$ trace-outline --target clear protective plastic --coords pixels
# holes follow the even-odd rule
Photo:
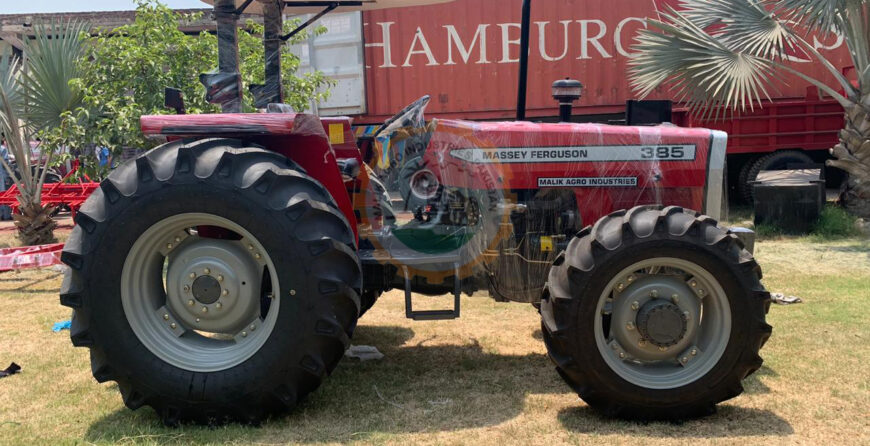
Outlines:
[[[382,126],[358,129],[358,133],[371,139],[370,147],[363,145],[366,173],[358,190],[366,198],[355,200],[355,212],[359,219],[360,248],[365,263],[385,265],[386,282],[398,287],[404,282],[419,293],[441,294],[459,284],[467,292],[485,288],[495,299],[528,302],[539,300],[551,263],[582,228],[615,211],[641,205],[675,205],[717,215],[721,204],[726,137],[722,134],[703,129],[689,129],[668,125],[639,127],[593,124],[425,120],[424,111],[429,98],[423,97]]]

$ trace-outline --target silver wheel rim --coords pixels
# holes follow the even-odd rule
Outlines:
[[[197,372],[213,372],[231,368],[250,358],[264,345],[275,326],[280,302],[276,267],[260,242],[241,226],[225,218],[210,214],[187,213],[173,216],[155,223],[136,240],[124,263],[121,280],[121,299],[126,318],[133,331],[146,348],[162,360],[181,369]],[[215,227],[235,233],[232,239],[207,238],[194,229],[203,226]],[[264,270],[268,272],[271,286],[268,290],[263,285]],[[270,297],[267,310],[262,310],[261,301],[264,294]]]
[[[594,326],[597,347],[608,366],[621,377],[632,384],[651,389],[670,389],[685,386],[700,379],[714,368],[725,352],[731,333],[731,311],[726,293],[714,276],[696,263],[676,258],[654,258],[638,262],[624,269],[609,282],[598,301]],[[667,320],[670,331],[660,329],[664,324],[654,322]]]

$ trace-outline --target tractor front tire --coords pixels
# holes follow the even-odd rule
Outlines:
[[[542,329],[549,356],[566,382],[592,407],[608,416],[638,420],[681,420],[714,413],[716,404],[743,393],[741,381],[763,364],[758,352],[772,332],[765,319],[771,298],[760,282],[761,270],[736,236],[717,226],[713,219],[678,207],[641,207],[613,213],[580,232],[553,264],[541,304]]]
[[[176,141],[157,148],[113,171],[78,212],[75,225],[61,258],[69,266],[61,290],[61,303],[74,309],[71,331],[73,345],[89,348],[93,375],[98,382],[116,381],[125,404],[131,409],[150,405],[168,426],[184,422],[216,424],[231,421],[257,423],[269,415],[290,409],[317,388],[343,357],[357,322],[362,278],[353,232],[326,189],[285,157],[233,139]]]

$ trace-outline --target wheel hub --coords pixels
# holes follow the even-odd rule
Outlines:
[[[614,338],[630,357],[646,361],[658,361],[672,359],[678,353],[690,345],[699,325],[701,311],[699,299],[693,297],[690,287],[682,279],[675,276],[659,275],[631,275],[623,278],[624,287],[614,298],[611,322]]]
[[[644,339],[659,347],[669,347],[677,344],[687,334],[688,318],[678,306],[670,302],[658,299],[647,302],[638,312],[636,326]]]
[[[221,295],[222,289],[218,280],[210,276],[200,276],[195,279],[192,286],[192,293],[195,299],[200,303],[209,305],[217,302]]]
[[[235,334],[260,317],[260,287],[262,267],[252,255],[238,241],[198,238],[180,247],[169,259],[166,288],[167,292],[167,305],[174,315],[188,328],[212,333]]]

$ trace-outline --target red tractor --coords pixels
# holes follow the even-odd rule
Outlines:
[[[251,421],[292,408],[334,370],[349,345],[359,317],[388,289],[404,289],[407,317],[419,320],[458,318],[461,295],[485,289],[495,300],[531,303],[541,310],[543,338],[558,372],[587,403],[608,415],[636,419],[682,419],[712,412],[716,404],[742,393],[741,381],[761,366],[760,349],[772,332],[764,320],[771,299],[760,282],[761,270],[738,236],[716,222],[722,203],[726,134],[666,125],[637,127],[523,121],[526,62],[522,61],[517,122],[424,121],[425,97],[386,122],[374,136],[355,139],[350,118],[325,118],[286,112],[281,104],[279,56],[282,9],[395,7],[395,1],[214,0],[220,46],[220,73],[202,76],[211,98],[223,106],[224,114],[143,116],[143,132],[167,137],[169,142],[116,169],[81,207],[62,258],[69,267],[61,291],[61,303],[74,309],[71,341],[90,350],[93,375],[99,382],[116,381],[127,407],[153,406],[166,423]],[[267,85],[251,87],[265,113],[237,114],[241,102],[235,22],[243,9],[266,16]],[[454,308],[441,311],[414,311],[413,295],[439,295],[453,293]],[[562,81],[555,85],[562,103],[579,97],[578,84]],[[177,97],[167,94],[168,103],[183,111]],[[524,1],[524,22],[528,26],[530,0]]]

